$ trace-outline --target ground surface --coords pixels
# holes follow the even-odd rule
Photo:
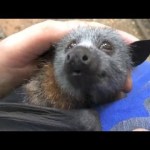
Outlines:
[[[113,27],[119,29],[123,30],[132,34],[138,37],[139,38],[143,38],[143,36],[139,30],[139,29],[136,24],[135,21],[135,19],[84,19],[82,20],[92,21],[96,21]],[[29,26],[38,22],[40,22],[45,20],[47,19],[0,19],[0,28],[1,32],[5,32],[3,33],[7,36],[14,33],[19,31]],[[62,20],[61,18],[60,20]]]

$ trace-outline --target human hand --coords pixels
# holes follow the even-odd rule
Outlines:
[[[29,78],[36,68],[36,65],[34,60],[36,59],[42,54],[48,50],[51,44],[58,41],[60,39],[72,29],[80,25],[90,25],[98,27],[105,27],[107,26],[94,22],[72,21],[57,21],[49,20],[34,25],[8,37],[0,42],[0,79],[1,77],[0,86],[0,96],[2,96],[6,94],[6,93],[22,83],[24,80]],[[137,40],[139,40],[138,39],[131,35],[127,33],[122,31],[118,31],[118,32],[123,38],[127,43],[131,43]]]

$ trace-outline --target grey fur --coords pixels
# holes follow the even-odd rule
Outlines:
[[[62,92],[67,93],[71,98],[72,103],[76,103],[76,105],[73,105],[73,108],[77,108],[79,103],[79,107],[82,108],[90,107],[104,103],[110,102],[114,100],[116,95],[122,88],[124,84],[127,77],[127,71],[131,68],[132,64],[129,51],[129,48],[122,39],[117,33],[116,31],[108,28],[84,27],[78,27],[72,31],[57,43],[55,45],[55,53],[53,61],[54,69],[54,74],[58,85],[61,89]],[[66,56],[68,52],[67,47],[72,40],[77,40],[77,46],[82,46],[88,48],[90,52],[93,56],[93,63],[96,63],[94,68],[82,83],[78,83],[79,87],[75,87],[70,81],[64,68]],[[35,93],[29,101],[35,104],[46,106],[48,100],[40,100],[45,98],[42,97],[41,89],[38,91],[36,86]],[[106,53],[106,52],[99,48],[103,41],[108,41],[113,47],[111,54]],[[37,76],[30,81],[36,80],[36,82],[42,82],[37,74]],[[104,76],[100,75],[104,72]],[[45,63],[49,63],[48,61]],[[36,99],[32,99],[36,97]],[[79,85],[84,84],[81,86]],[[38,85],[38,83],[35,84]]]
[[[127,72],[130,67],[131,69],[131,61],[130,57],[129,48],[124,42],[119,35],[115,31],[111,29],[105,28],[86,27],[78,27],[78,28],[74,30],[68,35],[64,37],[61,41],[57,43],[56,48],[56,54],[54,59],[54,63],[55,73],[56,79],[62,90],[76,98],[77,100],[84,99],[84,94],[80,88],[76,88],[71,84],[67,78],[65,70],[63,65],[65,61],[66,53],[65,55],[65,50],[70,41],[75,39],[79,42],[78,43],[77,45],[81,45],[88,48],[94,53],[96,53],[98,57],[96,57],[95,61],[101,61],[101,64],[99,64],[99,68],[97,68],[96,73],[98,76],[100,72],[104,71],[106,74],[105,78],[97,78],[97,83],[94,84],[92,88],[91,84],[85,83],[85,87],[89,87],[87,92],[90,92],[91,97],[90,101],[93,101],[90,103],[100,104],[101,102],[104,103],[110,101],[112,96],[108,96],[113,95],[120,90],[123,86],[125,82],[127,76]],[[109,41],[112,44],[114,48],[114,52],[111,56],[107,54],[101,50],[98,49],[98,46],[105,40]],[[93,77],[96,78],[96,77],[93,73]]]

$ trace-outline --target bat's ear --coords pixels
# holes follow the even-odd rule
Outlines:
[[[134,68],[135,66],[139,65],[145,61],[150,54],[150,40],[140,40],[142,41],[137,41],[132,43],[129,45],[131,50],[131,56],[133,63]]]

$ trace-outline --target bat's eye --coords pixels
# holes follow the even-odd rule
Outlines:
[[[67,49],[70,49],[76,46],[77,44],[76,40],[72,40],[74,41],[70,41],[72,42],[68,44],[70,45],[67,46]]]
[[[113,50],[113,47],[111,43],[107,41],[105,41],[100,45],[100,49],[105,51],[109,53],[110,52]]]

